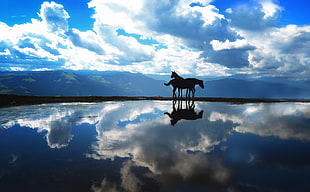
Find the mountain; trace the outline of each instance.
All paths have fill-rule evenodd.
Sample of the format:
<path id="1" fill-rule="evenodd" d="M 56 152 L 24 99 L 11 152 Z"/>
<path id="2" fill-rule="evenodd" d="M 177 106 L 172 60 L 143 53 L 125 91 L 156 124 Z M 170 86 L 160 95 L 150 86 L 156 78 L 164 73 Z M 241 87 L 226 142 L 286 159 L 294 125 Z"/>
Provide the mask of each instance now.
<path id="1" fill-rule="evenodd" d="M 166 93 L 167 95 L 171 92 L 167 88 L 163 87 L 163 81 L 155 80 L 144 76 L 140 74 L 135 74 L 123 72 L 98 73 L 82 74 L 67 71 L 45 71 L 41 72 L 0 72 L 0 94 L 34 95 L 43 96 L 88 96 L 92 95 L 101 96 L 117 96 L 121 95 L 128 96 L 154 96 L 161 95 L 158 93 Z"/>
<path id="2" fill-rule="evenodd" d="M 105 72 L 91 71 L 43 71 L 41 72 L 0 72 L 0 94 L 34 95 L 43 96 L 172 96 L 171 87 L 165 87 L 162 83 L 170 81 L 169 75 L 164 78 L 152 78 L 139 73 L 120 72 L 110 71 Z M 227 97 L 250 98 L 310 98 L 310 88 L 308 82 L 287 81 L 257 80 L 228 78 L 220 79 L 214 79 L 204 78 L 205 89 L 203 89 L 197 86 L 196 96 L 203 97 Z"/>
<path id="3" fill-rule="evenodd" d="M 111 71 L 113 72 L 102 72 L 99 74 L 95 74 L 87 75 L 89 79 L 91 79 L 95 81 L 105 83 L 117 90 L 118 90 L 118 95 L 131 96 L 169 96 L 170 94 L 170 89 L 168 89 L 163 85 L 164 81 L 160 80 L 156 80 L 148 77 L 139 73 L 119 72 L 115 72 Z"/>
<path id="4" fill-rule="evenodd" d="M 299 83 L 299 86 L 293 86 L 291 81 L 287 84 L 283 83 L 275 82 L 260 80 L 243 80 L 239 79 L 225 78 L 226 79 L 221 79 L 209 81 L 204 81 L 205 85 L 205 89 L 197 88 L 197 95 L 202 95 L 210 97 L 227 97 L 250 98 L 310 98 L 310 87 L 303 84 L 304 83 Z"/>

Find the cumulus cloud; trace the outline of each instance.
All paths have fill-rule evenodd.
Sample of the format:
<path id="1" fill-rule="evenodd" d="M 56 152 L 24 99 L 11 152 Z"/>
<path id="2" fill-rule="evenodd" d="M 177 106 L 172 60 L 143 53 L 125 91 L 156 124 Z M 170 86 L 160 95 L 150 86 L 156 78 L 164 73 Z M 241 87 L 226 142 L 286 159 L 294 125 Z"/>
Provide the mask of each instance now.
<path id="1" fill-rule="evenodd" d="M 217 40 L 212 40 L 210 43 L 215 51 L 226 50 L 237 49 L 244 50 L 248 50 L 255 49 L 255 47 L 250 45 L 246 40 L 242 39 L 238 39 L 235 41 L 231 42 L 227 40 L 225 42 L 221 42 Z"/>
<path id="2" fill-rule="evenodd" d="M 91 0 L 88 4 L 89 8 L 94 10 L 92 17 L 94 19 L 93 28 L 86 31 L 72 28 L 68 25 L 69 14 L 63 5 L 52 2 L 43 2 L 37 19 L 33 18 L 31 22 L 10 27 L 4 23 L 0 23 L 0 70 L 14 70 L 71 69 L 112 70 L 137 72 L 153 74 L 163 74 L 175 69 L 182 74 L 205 75 L 227 75 L 241 71 L 249 71 L 262 74 L 277 74 L 281 75 L 294 74 L 307 78 L 309 73 L 309 26 L 301 26 L 291 25 L 279 27 L 278 23 L 284 10 L 277 0 L 256 0 L 249 3 L 238 4 L 226 9 L 225 16 L 217 7 L 215 2 L 208 1 L 200 2 L 194 2 L 190 0 L 175 0 L 171 1 L 159 0 L 140 0 L 129 2 L 125 1 L 99 0 Z"/>
<path id="3" fill-rule="evenodd" d="M 155 57 L 143 57 L 145 61 L 149 61 L 152 66 L 156 67 L 162 65 L 157 61 L 169 63 L 167 68 L 174 68 L 178 65 L 179 70 L 184 72 L 197 74 L 197 68 L 193 67 L 202 58 L 206 65 L 215 65 L 219 64 L 229 67 L 242 67 L 248 65 L 248 50 L 242 49 L 235 51 L 221 52 L 213 50 L 209 44 L 211 40 L 226 41 L 224 40 L 234 41 L 242 38 L 229 26 L 229 22 L 223 15 L 219 14 L 219 10 L 213 5 L 207 3 L 201 4 L 194 4 L 190 1 L 145 1 L 143 0 L 135 1 L 133 5 L 124 4 L 123 2 L 99 1 L 94 0 L 90 2 L 90 6 L 94 8 L 96 12 L 94 16 L 96 20 L 94 29 L 104 37 L 108 37 L 109 41 L 119 48 L 127 44 L 123 42 L 117 43 L 122 37 L 116 38 L 110 35 L 115 33 L 116 29 L 121 28 L 130 33 L 140 34 L 144 36 L 152 38 L 168 47 L 168 51 L 176 52 L 181 47 L 185 47 L 193 55 L 190 62 L 186 59 L 187 57 L 181 54 L 177 55 L 178 60 L 186 60 L 186 63 L 179 63 L 175 61 L 173 56 L 169 57 L 161 57 L 160 50 L 155 51 Z M 236 57 L 240 59 L 235 62 L 230 62 Z M 223 55 L 229 59 L 222 60 Z M 136 62 L 142 61 L 136 58 Z M 138 47 L 136 46 L 125 46 L 128 47 Z M 136 55 L 126 50 L 132 55 Z M 107 13 L 110 17 L 106 17 Z M 165 68 L 157 68 L 162 70 Z"/>
<path id="4" fill-rule="evenodd" d="M 95 33 L 91 31 L 81 32 L 79 30 L 75 29 L 71 29 L 65 34 L 67 34 L 69 38 L 75 46 L 87 49 L 88 50 L 92 51 L 99 55 L 103 55 L 105 52 L 103 47 L 104 43 Z"/>
<path id="5" fill-rule="evenodd" d="M 37 20 L 33 19 L 31 23 L 28 23 L 20 25 L 14 25 L 12 28 L 3 23 L 2 22 L 0 26 L 1 30 L 0 45 L 0 49 L 8 54 L 1 54 L 0 59 L 2 64 L 1 67 L 2 70 L 9 70 L 13 67 L 17 67 L 21 68 L 25 70 L 32 70 L 42 68 L 60 68 L 58 67 L 64 63 L 58 62 L 61 57 L 61 50 L 65 47 L 66 43 L 64 39 L 55 34 L 48 33 L 43 23 Z"/>
<path id="6" fill-rule="evenodd" d="M 272 28 L 264 32 L 258 33 L 244 33 L 244 36 L 256 46 L 256 50 L 251 51 L 249 56 L 249 60 L 254 69 L 257 69 L 262 72 L 265 70 L 269 70 L 270 73 L 278 72 L 278 73 L 286 75 L 291 76 L 291 78 L 299 78 L 306 79 L 310 72 L 310 68 L 309 45 L 308 47 L 310 29 L 309 26 L 303 26 L 289 25 L 282 28 Z"/>
<path id="7" fill-rule="evenodd" d="M 277 25 L 279 20 L 280 14 L 282 10 L 282 8 L 272 0 L 259 0 L 255 1 L 252 1 L 252 2 L 248 4 L 244 4 L 240 5 L 229 11 L 231 18 L 231 24 L 239 28 L 247 30 L 261 30 L 265 29 L 269 27 L 273 27 Z"/>
<path id="8" fill-rule="evenodd" d="M 43 2 L 43 4 L 41 6 L 40 13 L 38 14 L 41 18 L 43 22 L 47 27 L 50 32 L 64 32 L 68 30 L 68 23 L 67 19 L 70 18 L 69 14 L 65 11 L 63 6 L 52 1 L 53 2 Z"/>
<path id="9" fill-rule="evenodd" d="M 284 54 L 296 55 L 300 55 L 304 56 L 308 58 L 310 57 L 310 53 L 309 51 L 310 47 L 308 43 L 310 40 L 310 26 L 298 27 L 300 26 L 293 25 L 289 25 L 285 27 L 274 31 L 275 32 L 271 35 L 276 38 L 277 36 L 278 43 L 273 45 L 275 48 L 280 49 L 281 53 Z"/>
<path id="10" fill-rule="evenodd" d="M 97 24 L 95 32 L 108 44 L 116 49 L 117 49 L 116 56 L 119 58 L 115 60 L 120 64 L 130 64 L 134 62 L 140 62 L 152 60 L 154 56 L 154 49 L 153 47 L 149 45 L 145 45 L 141 44 L 133 37 L 121 35 L 118 35 L 116 30 L 114 27 L 108 26 L 104 24 Z"/>

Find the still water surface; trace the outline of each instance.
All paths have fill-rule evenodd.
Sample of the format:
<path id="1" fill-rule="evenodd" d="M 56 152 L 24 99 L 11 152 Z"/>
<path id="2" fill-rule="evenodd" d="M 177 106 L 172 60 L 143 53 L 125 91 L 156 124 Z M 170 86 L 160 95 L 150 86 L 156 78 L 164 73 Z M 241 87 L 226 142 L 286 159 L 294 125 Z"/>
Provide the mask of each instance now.
<path id="1" fill-rule="evenodd" d="M 4 108 L 0 109 L 0 191 L 133 191 L 287 191 L 310 191 L 310 103 L 241 104 L 197 102 L 147 101 L 123 102 L 50 104 Z"/>

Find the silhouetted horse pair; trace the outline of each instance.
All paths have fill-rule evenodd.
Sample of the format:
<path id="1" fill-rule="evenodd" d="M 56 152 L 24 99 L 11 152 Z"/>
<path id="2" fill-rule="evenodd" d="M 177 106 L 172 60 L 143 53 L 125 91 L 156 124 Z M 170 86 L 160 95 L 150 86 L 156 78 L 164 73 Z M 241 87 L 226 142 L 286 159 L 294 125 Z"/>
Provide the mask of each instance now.
<path id="1" fill-rule="evenodd" d="M 178 97 L 181 97 L 182 99 L 182 90 L 185 89 L 186 89 L 186 98 L 190 98 L 190 94 L 192 91 L 192 96 L 194 99 L 195 91 L 196 91 L 195 86 L 198 84 L 201 88 L 205 88 L 204 87 L 203 81 L 195 78 L 187 78 L 185 79 L 177 74 L 175 71 L 172 71 L 171 76 L 172 80 L 171 80 L 167 83 L 165 83 L 163 84 L 167 86 L 172 85 L 173 87 L 173 98 L 176 98 L 176 91 L 178 88 Z"/>

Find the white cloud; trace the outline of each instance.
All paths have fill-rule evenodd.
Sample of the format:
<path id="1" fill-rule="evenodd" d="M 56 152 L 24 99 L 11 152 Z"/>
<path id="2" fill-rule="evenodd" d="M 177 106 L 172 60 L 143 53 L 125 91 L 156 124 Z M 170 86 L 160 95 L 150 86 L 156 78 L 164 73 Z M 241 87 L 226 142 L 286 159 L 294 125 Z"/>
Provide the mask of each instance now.
<path id="1" fill-rule="evenodd" d="M 310 69 L 310 54 L 309 56 L 310 47 L 308 46 L 310 41 L 310 26 L 303 26 L 289 25 L 282 28 L 271 28 L 263 32 L 258 33 L 254 33 L 244 32 L 243 34 L 248 41 L 255 45 L 256 49 L 250 52 L 249 60 L 254 69 L 258 69 L 258 71 L 262 71 L 268 69 L 272 73 L 285 74 L 289 74 L 298 78 L 305 78 L 309 75 Z"/>
<path id="2" fill-rule="evenodd" d="M 43 4 L 41 6 L 40 13 L 37 14 L 41 17 L 41 18 L 43 22 L 46 26 L 49 31 L 52 32 L 66 32 L 68 29 L 68 23 L 67 19 L 70 18 L 69 14 L 65 11 L 63 6 L 52 1 L 53 2 L 43 2 Z"/>
<path id="3" fill-rule="evenodd" d="M 126 57 L 133 55 L 136 62 L 134 63 L 144 62 L 152 64 L 146 68 L 154 66 L 155 68 L 159 65 L 155 62 L 161 59 L 167 64 L 167 68 L 173 69 L 177 65 L 180 70 L 186 73 L 197 74 L 197 69 L 191 65 L 203 57 L 207 63 L 219 63 L 226 66 L 230 66 L 230 62 L 221 63 L 221 59 L 216 59 L 219 52 L 214 52 L 211 46 L 206 46 L 211 40 L 216 39 L 223 41 L 227 39 L 234 41 L 239 38 L 238 34 L 229 27 L 228 23 L 223 15 L 219 14 L 219 10 L 213 5 L 206 3 L 202 6 L 190 6 L 191 1 L 147 1 L 141 0 L 125 4 L 121 1 L 98 1 L 94 0 L 89 3 L 90 7 L 94 8 L 96 12 L 94 16 L 96 20 L 94 26 L 95 31 L 105 39 L 105 41 L 117 47 L 123 52 L 128 53 Z M 158 50 L 151 54 L 145 54 L 141 59 L 141 50 L 145 50 L 146 46 L 142 46 L 137 43 L 132 46 L 127 46 L 128 36 L 125 41 L 123 36 L 116 36 L 116 30 L 120 28 L 129 33 L 136 33 L 145 37 L 149 37 L 168 47 L 172 54 L 168 61 L 167 57 L 161 58 L 163 51 Z M 247 59 L 247 52 L 244 50 L 239 50 L 239 52 L 229 53 L 225 54 L 231 57 L 238 57 L 242 60 Z M 178 62 L 174 60 L 173 53 L 178 53 L 177 57 L 184 61 L 189 61 L 191 57 L 191 62 Z M 139 51 L 139 57 L 135 57 L 136 53 L 128 49 L 128 47 L 137 47 Z M 189 54 L 182 54 L 179 51 L 181 47 L 185 47 L 189 52 Z M 241 65 L 248 65 L 247 61 L 242 61 Z M 144 73 L 143 67 L 139 69 Z M 122 56 L 121 61 L 125 62 Z M 188 57 L 190 53 L 193 56 Z M 188 66 L 192 67 L 190 71 Z M 235 63 L 233 66 L 237 66 Z"/>
<path id="4" fill-rule="evenodd" d="M 89 2 L 89 7 L 94 8 L 95 12 L 93 16 L 96 20 L 94 25 L 101 25 L 101 24 L 105 25 L 112 26 L 116 29 L 126 29 L 127 32 L 132 33 L 136 33 L 141 34 L 141 31 L 143 31 L 145 23 L 140 22 L 144 6 L 146 2 L 142 0 L 137 0 L 129 2 L 125 0 L 116 1 L 110 0 L 106 0 L 102 1 L 98 0 L 93 0 Z"/>
<path id="5" fill-rule="evenodd" d="M 255 47 L 250 45 L 245 39 L 238 39 L 235 41 L 231 42 L 227 40 L 225 42 L 221 42 L 217 40 L 212 40 L 210 43 L 215 51 L 226 50 L 235 49 L 248 50 L 255 49 Z"/>
<path id="6" fill-rule="evenodd" d="M 260 0 L 258 1 L 262 6 L 262 10 L 264 13 L 264 19 L 268 19 L 268 17 L 273 17 L 278 16 L 277 14 L 282 11 L 283 11 L 283 8 L 277 4 L 280 2 L 277 0 Z"/>
<path id="7" fill-rule="evenodd" d="M 25 35 L 23 36 L 29 36 L 26 27 L 32 28 L 35 27 L 39 29 L 36 35 L 40 36 L 45 40 L 38 44 L 33 44 L 34 38 L 29 38 L 28 44 L 32 43 L 32 47 L 23 47 L 15 46 L 14 52 L 31 57 L 45 59 L 51 61 L 60 61 L 57 66 L 71 69 L 120 70 L 128 70 L 133 72 L 152 73 L 161 73 L 172 70 L 177 70 L 183 74 L 209 74 L 213 72 L 202 73 L 203 69 L 211 69 L 218 64 L 226 66 L 247 66 L 247 54 L 246 50 L 238 50 L 238 52 L 228 52 L 224 54 L 229 58 L 234 57 L 239 58 L 238 64 L 230 63 L 228 58 L 226 62 L 222 62 L 222 53 L 218 51 L 214 51 L 208 43 L 214 39 L 221 41 L 229 40 L 234 41 L 240 37 L 230 28 L 223 15 L 219 14 L 216 7 L 207 3 L 202 6 L 198 6 L 190 7 L 191 1 L 173 1 L 169 2 L 163 1 L 134 1 L 132 5 L 121 1 L 98 1 L 94 0 L 89 3 L 90 7 L 94 8 L 95 14 L 94 31 L 81 32 L 76 29 L 69 29 L 67 20 L 69 16 L 62 5 L 46 2 L 42 4 L 39 15 L 42 19 L 42 21 L 33 20 L 32 23 L 13 27 L 12 29 L 21 28 Z M 141 35 L 145 38 L 153 39 L 162 45 L 158 50 L 155 45 L 150 45 L 141 44 L 138 39 L 132 36 L 117 34 L 117 29 L 122 29 L 128 33 L 133 33 Z M 9 39 L 21 39 L 16 35 Z M 35 69 L 47 67 L 39 65 Z M 50 38 L 54 41 L 45 42 Z M 200 68 L 196 69 L 198 61 Z M 223 33 L 217 33 L 220 29 Z M 64 31 L 67 37 L 62 35 Z M 58 32 L 53 34 L 49 32 Z M 18 42 L 12 42 L 13 45 Z M 221 74 L 217 72 L 213 74 Z"/>
<path id="8" fill-rule="evenodd" d="M 211 5 L 209 0 L 202 3 L 189 0 L 175 0 L 171 1 L 159 0 L 116 1 L 108 0 L 93 0 L 88 3 L 90 9 L 94 10 L 94 21 L 93 28 L 83 32 L 72 28 L 68 24 L 69 14 L 62 5 L 52 2 L 43 2 L 37 19 L 32 19 L 30 23 L 10 26 L 0 22 L 0 70 L 20 69 L 29 70 L 56 69 L 75 69 L 112 70 L 162 74 L 176 69 L 180 74 L 205 75 L 227 75 L 239 72 L 249 72 L 265 74 L 297 75 L 307 79 L 310 73 L 309 66 L 309 26 L 300 26 L 292 25 L 277 27 L 283 9 L 277 0 L 256 0 L 226 9 L 228 18 L 221 14 L 215 2 Z"/>
<path id="9" fill-rule="evenodd" d="M 6 70 L 7 68 L 16 67 L 24 68 L 26 70 L 32 70 L 42 68 L 58 68 L 62 63 L 57 62 L 59 61 L 61 48 L 59 47 L 65 48 L 66 41 L 61 37 L 57 35 L 52 33 L 48 33 L 43 23 L 32 18 L 32 22 L 11 27 L 4 24 L 1 25 L 0 49 L 6 50 L 11 54 L 7 55 L 0 55 L 0 59 L 2 64 L 0 68 Z"/>
<path id="10" fill-rule="evenodd" d="M 278 21 L 279 20 L 282 9 L 275 1 L 271 0 L 255 0 L 257 1 L 252 1 L 249 3 L 242 4 L 234 8 L 229 10 L 232 25 L 245 30 L 263 30 L 266 28 L 276 26 Z"/>
<path id="11" fill-rule="evenodd" d="M 75 29 L 71 29 L 66 33 L 73 44 L 74 45 L 78 47 L 84 48 L 87 50 L 92 51 L 99 55 L 104 55 L 105 53 L 105 49 L 104 51 L 106 45 L 102 39 L 92 31 L 80 32 L 79 30 Z"/>

